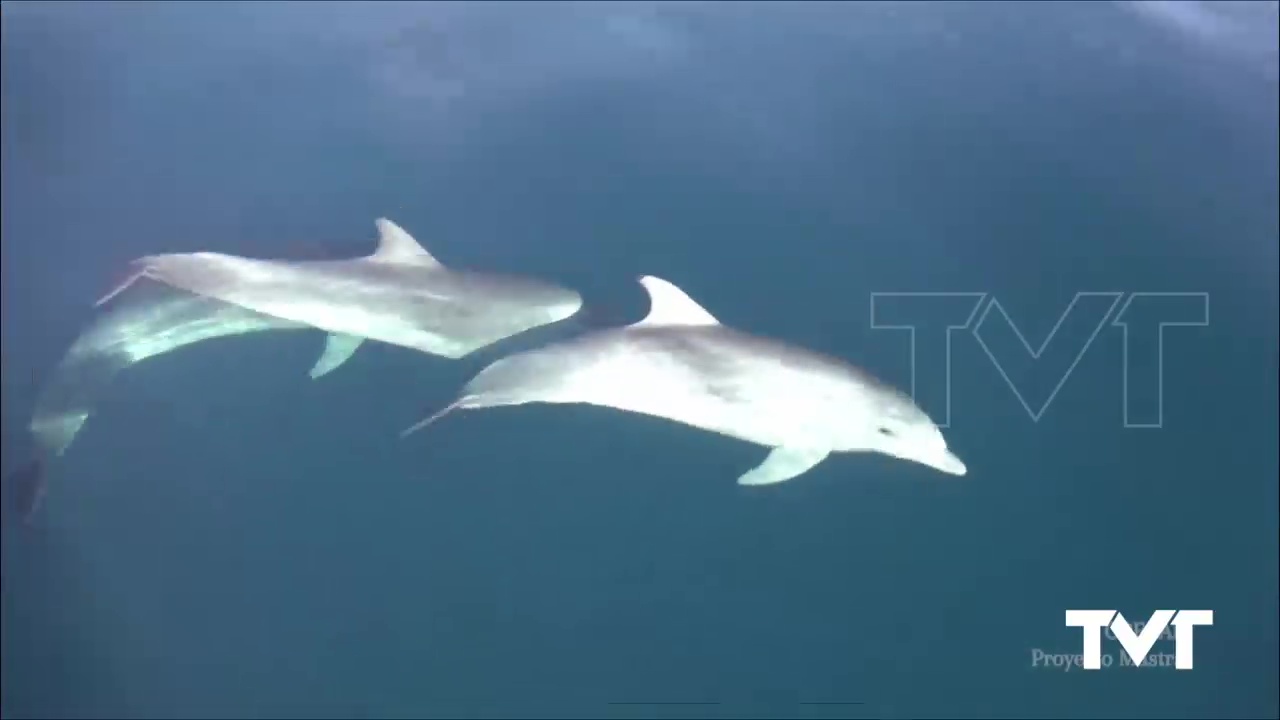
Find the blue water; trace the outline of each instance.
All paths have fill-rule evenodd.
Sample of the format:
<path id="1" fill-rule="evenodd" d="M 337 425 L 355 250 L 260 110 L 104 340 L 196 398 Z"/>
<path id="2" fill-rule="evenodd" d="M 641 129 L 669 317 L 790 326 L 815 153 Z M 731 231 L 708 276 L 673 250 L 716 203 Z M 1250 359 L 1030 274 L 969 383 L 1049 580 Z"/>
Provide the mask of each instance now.
<path id="1" fill-rule="evenodd" d="M 834 456 L 794 482 L 746 493 L 733 479 L 763 458 L 762 449 L 664 422 L 580 407 L 527 407 L 458 416 L 401 442 L 398 431 L 445 403 L 490 357 L 450 362 L 387 346 L 367 347 L 323 382 L 306 379 L 322 336 L 305 332 L 216 340 L 151 360 L 121 375 L 70 452 L 51 469 L 51 490 L 35 527 L 4 527 L 2 706 L 4 717 L 943 717 L 1254 718 L 1280 715 L 1277 565 L 1278 129 L 1276 4 L 604 4 L 552 5 L 3 3 L 3 467 L 9 473 L 32 451 L 25 429 L 40 380 L 94 315 L 92 304 L 139 254 L 203 249 L 271 257 L 319 243 L 371 247 L 374 217 L 392 217 L 449 265 L 535 274 L 569 283 L 622 323 L 646 311 L 637 275 L 655 274 L 677 283 L 726 323 L 846 358 L 905 388 L 913 382 L 908 334 L 872 327 L 873 294 L 973 292 L 1003 308 L 1033 347 L 1053 336 L 1036 363 L 994 311 L 980 333 L 953 333 L 948 440 L 970 469 L 962 479 L 881 457 Z M 1033 652 L 1080 653 L 1080 631 L 1063 625 L 1066 608 L 1113 608 L 1136 620 L 1158 609 L 1213 609 L 1215 625 L 1195 630 L 1194 669 L 1033 667 Z M 937 330 L 917 333 L 916 396 L 936 418 L 947 412 L 946 346 Z M 1132 305 L 1130 419 L 1161 427 L 1125 428 L 1124 337 L 1110 305 L 1142 292 L 1183 293 L 1180 299 Z M 945 303 L 894 311 L 936 322 L 968 311 Z M 1155 322 L 1208 320 L 1166 330 L 1160 365 Z"/>

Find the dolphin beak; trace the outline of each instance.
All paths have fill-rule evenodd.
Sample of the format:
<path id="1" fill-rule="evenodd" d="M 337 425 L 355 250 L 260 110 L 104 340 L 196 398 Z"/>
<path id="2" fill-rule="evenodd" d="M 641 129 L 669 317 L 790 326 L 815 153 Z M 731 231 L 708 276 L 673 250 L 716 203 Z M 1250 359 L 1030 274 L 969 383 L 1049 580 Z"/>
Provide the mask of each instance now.
<path id="1" fill-rule="evenodd" d="M 946 449 L 934 462 L 930 463 L 933 467 L 945 473 L 958 476 L 964 476 L 967 472 L 967 466 L 955 454 Z"/>
<path id="2" fill-rule="evenodd" d="M 953 476 L 964 476 L 967 472 L 966 464 L 947 448 L 939 448 L 935 447 L 925 448 L 914 447 L 898 448 L 887 447 L 879 451 L 895 457 L 914 462 Z"/>
<path id="3" fill-rule="evenodd" d="M 943 450 L 935 455 L 915 460 L 936 470 L 940 470 L 949 475 L 963 475 L 970 470 L 965 468 L 964 461 L 955 456 L 955 454 L 949 450 Z"/>

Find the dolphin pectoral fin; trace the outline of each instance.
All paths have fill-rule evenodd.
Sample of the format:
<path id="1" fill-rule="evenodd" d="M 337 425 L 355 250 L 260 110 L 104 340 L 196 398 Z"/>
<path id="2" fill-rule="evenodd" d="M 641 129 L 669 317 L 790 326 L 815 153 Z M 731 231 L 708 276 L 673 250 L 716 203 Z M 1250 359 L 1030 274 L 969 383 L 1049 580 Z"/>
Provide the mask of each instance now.
<path id="1" fill-rule="evenodd" d="M 759 465 L 743 474 L 737 481 L 739 485 L 750 486 L 776 484 L 791 479 L 805 472 L 823 460 L 829 453 L 829 449 L 815 448 L 795 448 L 779 447 L 773 449 L 764 461 Z"/>
<path id="2" fill-rule="evenodd" d="M 362 337 L 340 334 L 329 334 L 326 338 L 325 347 L 321 355 L 309 372 L 309 376 L 313 379 L 317 379 L 336 369 L 348 360 L 364 341 Z"/>

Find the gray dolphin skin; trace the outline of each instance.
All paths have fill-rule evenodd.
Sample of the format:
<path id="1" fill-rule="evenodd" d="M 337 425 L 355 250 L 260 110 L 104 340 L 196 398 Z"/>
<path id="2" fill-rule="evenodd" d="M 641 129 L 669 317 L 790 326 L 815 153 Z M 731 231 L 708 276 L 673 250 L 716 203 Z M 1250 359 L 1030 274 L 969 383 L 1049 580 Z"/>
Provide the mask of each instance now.
<path id="1" fill-rule="evenodd" d="M 766 338 L 756 337 L 725 326 L 673 284 L 650 275 L 639 279 L 652 301 L 648 316 L 633 325 L 585 334 L 577 338 L 505 357 L 487 366 L 465 386 L 456 402 L 403 432 L 406 436 L 453 411 L 533 403 L 583 403 L 663 418 L 771 448 L 763 463 L 739 476 L 739 485 L 768 485 L 791 479 L 809 470 L 832 452 L 875 452 L 918 463 L 951 475 L 964 475 L 967 467 L 948 448 L 940 430 L 910 397 L 845 362 Z"/>
<path id="2" fill-rule="evenodd" d="M 208 252 L 146 256 L 135 261 L 135 273 L 120 289 L 142 276 L 184 290 L 270 316 L 339 334 L 371 339 L 455 360 L 503 339 L 574 316 L 583 304 L 578 292 L 535 279 L 456 270 L 443 266 L 409 234 L 388 219 L 377 219 L 378 247 L 372 255 L 356 259 L 300 262 L 253 259 Z"/>
<path id="3" fill-rule="evenodd" d="M 155 357 L 204 340 L 264 331 L 315 330 L 308 326 L 262 315 L 239 307 L 149 283 L 135 287 L 79 335 L 40 390 L 29 427 L 37 445 L 37 460 L 13 475 L 13 482 L 24 486 L 13 489 L 20 496 L 21 515 L 28 517 L 35 512 L 43 495 L 43 465 L 65 453 L 91 414 L 102 391 L 119 372 L 147 358 Z M 363 342 L 363 338 L 329 334 L 321 355 L 309 372 L 311 378 L 319 378 L 343 364 Z"/>

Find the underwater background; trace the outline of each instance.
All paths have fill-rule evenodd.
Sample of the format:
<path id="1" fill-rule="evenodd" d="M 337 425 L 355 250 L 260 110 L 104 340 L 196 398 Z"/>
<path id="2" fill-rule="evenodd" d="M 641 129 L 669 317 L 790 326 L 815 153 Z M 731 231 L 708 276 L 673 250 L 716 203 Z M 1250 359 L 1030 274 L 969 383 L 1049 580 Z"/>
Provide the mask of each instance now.
<path id="1" fill-rule="evenodd" d="M 635 277 L 650 273 L 674 282 L 727 324 L 842 357 L 905 389 L 912 388 L 970 470 L 963 478 L 874 455 L 835 455 L 794 481 L 762 489 L 733 483 L 765 450 L 665 421 L 580 406 L 533 406 L 460 414 L 402 440 L 398 432 L 443 405 L 494 353 L 454 362 L 372 342 L 322 381 L 305 376 L 324 340 L 320 331 L 224 337 L 143 362 L 118 376 L 71 450 L 50 467 L 50 493 L 30 527 L 4 516 L 1 711 L 5 717 L 1259 718 L 1279 715 L 1278 452 L 1277 3 L 431 3 L 17 3 L 3 2 L 3 472 L 31 457 L 26 427 L 39 385 L 137 255 L 203 250 L 279 258 L 320 245 L 353 257 L 372 250 L 375 217 L 393 218 L 448 266 L 533 274 L 571 284 L 617 325 L 641 318 L 648 303 Z M 1113 608 L 1141 620 L 1157 609 L 1213 609 L 1214 625 L 1195 630 L 1195 669 L 1111 667 L 1092 673 L 1034 662 L 1037 653 L 1079 654 L 1082 633 L 1063 624 L 1067 608 Z M 1113 322 L 1132 293 L 1174 293 L 1132 307 L 1127 392 L 1124 327 Z M 941 333 L 985 308 L 983 327 Z M 913 359 L 910 333 L 881 327 L 920 322 Z"/>

